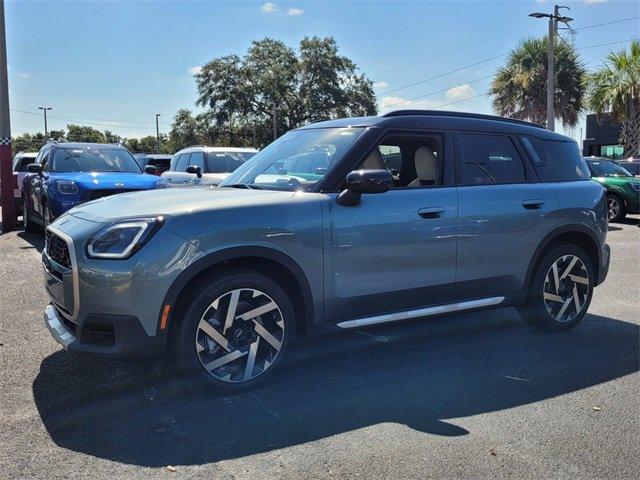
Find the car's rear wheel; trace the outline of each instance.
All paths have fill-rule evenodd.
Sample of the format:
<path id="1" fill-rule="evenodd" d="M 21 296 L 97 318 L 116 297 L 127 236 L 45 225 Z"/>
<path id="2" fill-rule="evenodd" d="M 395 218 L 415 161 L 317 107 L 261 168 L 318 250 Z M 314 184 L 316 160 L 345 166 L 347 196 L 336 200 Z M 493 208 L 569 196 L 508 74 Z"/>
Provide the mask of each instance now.
<path id="1" fill-rule="evenodd" d="M 609 221 L 612 222 L 616 222 L 622 220 L 626 215 L 625 205 L 623 199 L 619 195 L 615 194 L 607 194 L 608 213 Z"/>
<path id="2" fill-rule="evenodd" d="M 232 270 L 201 283 L 191 297 L 181 322 L 177 327 L 173 344 L 173 354 L 178 368 L 188 376 L 199 378 L 220 389 L 228 391 L 240 390 L 254 385 L 267 377 L 281 361 L 293 332 L 294 318 L 292 303 L 280 285 L 267 276 L 248 270 Z"/>
<path id="3" fill-rule="evenodd" d="M 585 316 L 592 297 L 594 286 L 594 273 L 592 264 L 587 254 L 579 247 L 572 245 L 562 245 L 554 248 L 545 255 L 535 272 L 530 284 L 527 305 L 519 309 L 521 316 L 528 323 L 536 327 L 549 330 L 561 330 L 571 328 L 580 322 Z"/>
<path id="4" fill-rule="evenodd" d="M 38 226 L 32 222 L 31 218 L 30 218 L 27 200 L 23 198 L 23 207 L 22 211 L 23 223 L 24 230 L 27 232 L 35 232 L 38 230 Z"/>

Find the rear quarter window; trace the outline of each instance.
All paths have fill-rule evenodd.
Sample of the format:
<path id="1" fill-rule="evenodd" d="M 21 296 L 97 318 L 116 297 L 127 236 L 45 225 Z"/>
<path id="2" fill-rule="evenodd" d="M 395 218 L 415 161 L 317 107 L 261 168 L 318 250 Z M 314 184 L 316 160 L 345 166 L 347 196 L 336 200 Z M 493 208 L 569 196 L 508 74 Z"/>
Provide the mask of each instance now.
<path id="1" fill-rule="evenodd" d="M 540 180 L 547 182 L 560 181 L 569 181 L 584 180 L 590 177 L 588 169 L 575 142 L 543 140 L 533 137 L 522 137 L 522 142 L 529 153 L 533 162 L 533 166 Z"/>

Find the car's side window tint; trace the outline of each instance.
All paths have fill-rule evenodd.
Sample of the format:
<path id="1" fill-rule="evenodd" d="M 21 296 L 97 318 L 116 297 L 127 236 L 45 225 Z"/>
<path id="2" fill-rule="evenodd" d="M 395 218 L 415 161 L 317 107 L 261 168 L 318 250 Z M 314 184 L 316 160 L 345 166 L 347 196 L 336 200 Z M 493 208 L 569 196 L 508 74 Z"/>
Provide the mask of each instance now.
<path id="1" fill-rule="evenodd" d="M 205 171 L 204 160 L 204 153 L 202 152 L 193 152 L 190 157 L 189 166 L 196 166 L 200 167 L 202 171 Z"/>
<path id="2" fill-rule="evenodd" d="M 186 153 L 188 154 L 180 154 L 178 157 L 176 164 L 175 170 L 180 172 L 184 172 L 187 167 L 189 163 L 189 160 L 190 154 Z"/>
<path id="3" fill-rule="evenodd" d="M 442 158 L 442 137 L 438 135 L 416 135 L 399 134 L 388 136 L 373 150 L 367 156 L 359 165 L 357 169 L 386 169 L 391 172 L 394 179 L 394 188 L 427 187 L 441 185 L 443 169 Z"/>
<path id="4" fill-rule="evenodd" d="M 460 135 L 463 164 L 463 172 L 462 185 L 475 185 L 521 183 L 525 181 L 525 172 L 522 160 L 510 138 L 506 136 L 464 133 Z"/>
<path id="5" fill-rule="evenodd" d="M 564 181 L 581 180 L 589 178 L 589 173 L 576 143 L 568 141 L 561 141 L 543 140 L 533 137 L 521 137 L 522 142 L 532 158 L 534 168 L 537 174 L 542 181 Z"/>
<path id="6" fill-rule="evenodd" d="M 41 159 L 40 158 L 40 163 L 42 166 L 42 170 L 45 171 L 50 171 L 48 159 L 49 161 L 49 154 L 51 150 L 47 150 L 43 155 Z"/>

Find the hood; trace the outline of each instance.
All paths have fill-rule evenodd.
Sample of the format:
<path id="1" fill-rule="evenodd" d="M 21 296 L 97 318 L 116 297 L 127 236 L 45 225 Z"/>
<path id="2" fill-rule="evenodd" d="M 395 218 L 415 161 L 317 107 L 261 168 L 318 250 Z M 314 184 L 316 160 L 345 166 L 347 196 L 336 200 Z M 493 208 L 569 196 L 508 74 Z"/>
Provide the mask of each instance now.
<path id="1" fill-rule="evenodd" d="M 52 176 L 57 180 L 68 180 L 73 181 L 80 187 L 87 189 L 119 189 L 144 189 L 153 188 L 161 180 L 158 176 L 141 173 L 107 172 L 70 172 L 68 173 L 54 173 Z"/>
<path id="2" fill-rule="evenodd" d="M 128 193 L 103 198 L 72 208 L 68 213 L 76 217 L 95 222 L 105 222 L 112 221 L 122 218 L 163 215 L 168 216 L 189 215 L 200 212 L 222 209 L 238 208 L 271 204 L 288 201 L 294 196 L 296 192 L 286 191 L 237 189 L 232 188 L 195 187 L 186 189 L 176 189 L 172 188 Z"/>

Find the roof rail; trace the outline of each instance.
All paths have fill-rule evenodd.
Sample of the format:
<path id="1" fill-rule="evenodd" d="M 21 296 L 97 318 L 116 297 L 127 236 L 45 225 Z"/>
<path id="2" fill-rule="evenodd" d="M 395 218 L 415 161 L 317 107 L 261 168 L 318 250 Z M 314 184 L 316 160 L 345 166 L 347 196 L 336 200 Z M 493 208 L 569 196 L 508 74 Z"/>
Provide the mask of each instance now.
<path id="1" fill-rule="evenodd" d="M 463 118 L 471 118 L 489 120 L 500 121 L 541 128 L 545 128 L 535 123 L 522 120 L 503 117 L 483 114 L 460 112 L 433 110 L 422 110 L 408 109 L 406 110 L 396 110 L 387 113 L 381 116 L 384 117 L 417 116 L 445 116 Z"/>
<path id="2" fill-rule="evenodd" d="M 182 150 L 190 148 L 202 147 L 203 148 L 209 148 L 205 145 L 197 144 L 199 145 L 193 145 L 186 147 L 185 146 Z"/>

